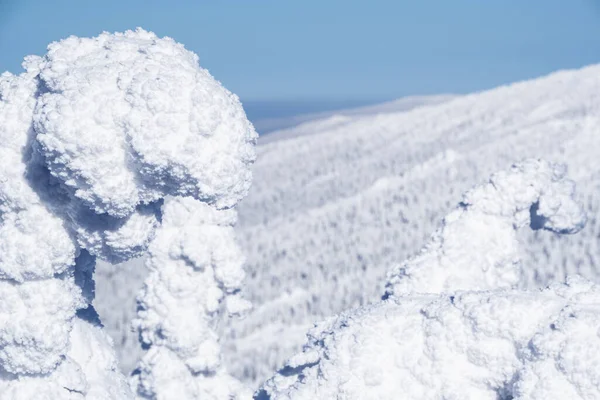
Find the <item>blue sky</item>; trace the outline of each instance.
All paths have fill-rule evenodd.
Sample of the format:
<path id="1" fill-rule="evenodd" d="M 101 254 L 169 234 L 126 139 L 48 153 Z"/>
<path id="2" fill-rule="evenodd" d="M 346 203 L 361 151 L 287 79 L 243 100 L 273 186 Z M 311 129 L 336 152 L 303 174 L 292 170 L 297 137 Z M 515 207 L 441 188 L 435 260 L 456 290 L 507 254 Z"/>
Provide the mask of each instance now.
<path id="1" fill-rule="evenodd" d="M 70 35 L 95 35 L 103 30 L 114 31 L 141 26 L 162 36 L 171 36 L 199 54 L 201 64 L 244 100 L 307 100 L 365 102 L 390 99 L 406 95 L 448 92 L 461 93 L 489 88 L 501 84 L 542 75 L 558 69 L 577 67 L 600 61 L 600 0 L 388 0 L 302 0 L 197 0 L 193 1 L 115 0 L 0 0 L 0 70 L 18 71 L 22 57 L 27 54 L 42 54 L 48 42 Z"/>

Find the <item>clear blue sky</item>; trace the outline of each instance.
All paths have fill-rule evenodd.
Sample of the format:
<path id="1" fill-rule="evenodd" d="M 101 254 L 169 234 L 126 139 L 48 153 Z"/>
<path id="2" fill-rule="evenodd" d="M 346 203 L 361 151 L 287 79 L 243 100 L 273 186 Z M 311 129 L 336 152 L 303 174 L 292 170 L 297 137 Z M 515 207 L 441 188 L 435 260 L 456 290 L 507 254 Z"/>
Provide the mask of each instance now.
<path id="1" fill-rule="evenodd" d="M 141 26 L 162 36 L 171 36 L 199 54 L 201 64 L 244 100 L 294 100 L 305 99 L 369 101 L 418 94 L 449 92 L 461 93 L 493 87 L 500 84 L 542 75 L 558 69 L 577 67 L 600 61 L 600 0 L 313 0 L 196 0 L 192 1 L 120 0 L 0 0 L 0 70 L 18 71 L 22 57 L 28 54 L 42 54 L 48 42 L 70 35 L 95 35 L 103 30 L 116 31 Z"/>

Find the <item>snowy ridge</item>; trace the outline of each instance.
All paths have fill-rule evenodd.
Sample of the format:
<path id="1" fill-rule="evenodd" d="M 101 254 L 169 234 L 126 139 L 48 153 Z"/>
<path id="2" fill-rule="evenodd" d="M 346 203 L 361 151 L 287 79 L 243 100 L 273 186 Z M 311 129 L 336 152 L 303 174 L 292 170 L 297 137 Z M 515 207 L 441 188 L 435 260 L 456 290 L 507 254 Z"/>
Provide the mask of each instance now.
<path id="1" fill-rule="evenodd" d="M 270 142 L 318 133 L 333 126 L 346 123 L 351 120 L 363 116 L 384 114 L 408 111 L 420 107 L 438 104 L 448 101 L 456 97 L 453 95 L 432 95 L 430 96 L 409 96 L 385 103 L 343 110 L 301 115 L 293 117 L 266 119 L 256 121 L 255 126 L 259 132 L 271 132 L 260 136 L 259 144 L 265 144 Z"/>
<path id="2" fill-rule="evenodd" d="M 579 235 L 562 238 L 546 232 L 519 233 L 523 261 L 533 267 L 523 272 L 521 287 L 537 287 L 575 272 L 595 280 L 599 275 L 594 261 L 600 256 L 596 238 L 600 230 L 595 218 L 599 209 L 599 166 L 596 155 L 600 150 L 597 128 L 600 124 L 600 67 L 592 66 L 581 70 L 560 72 L 547 77 L 458 98 L 443 104 L 391 115 L 365 117 L 346 125 L 319 133 L 318 141 L 306 136 L 259 146 L 253 191 L 240 207 L 240 242 L 247 256 L 249 273 L 246 290 L 260 319 L 249 316 L 243 321 L 232 322 L 231 364 L 241 357 L 234 350 L 246 346 L 237 344 L 256 327 L 265 324 L 310 323 L 346 309 L 378 300 L 388 268 L 411 256 L 420 248 L 461 193 L 517 160 L 539 156 L 568 164 L 569 175 L 582 189 L 579 195 L 592 218 Z M 285 302 L 265 320 L 260 312 L 263 303 L 272 310 L 282 293 L 295 291 L 299 287 L 307 291 L 305 299 L 292 306 Z M 291 333 L 288 340 L 275 343 L 267 339 L 265 345 L 277 347 L 281 362 L 300 345 L 300 336 Z M 236 374 L 259 380 L 276 365 L 252 366 L 243 361 Z M 241 356 L 248 361 L 263 356 L 256 350 Z M 271 290 L 265 290 L 265 282 L 271 282 Z M 532 258 L 544 261 L 531 263 Z"/>
<path id="3" fill-rule="evenodd" d="M 518 243 L 515 231 L 527 225 L 534 229 L 544 229 L 558 233 L 576 233 L 584 227 L 586 220 L 585 214 L 573 199 L 575 183 L 566 179 L 564 166 L 551 164 L 538 160 L 529 160 L 521 164 L 513 165 L 510 170 L 494 173 L 488 183 L 467 191 L 458 207 L 444 218 L 441 226 L 432 236 L 420 253 L 392 269 L 388 275 L 385 295 L 408 295 L 414 293 L 437 293 L 466 290 L 483 290 L 518 287 L 521 276 L 521 262 Z"/>

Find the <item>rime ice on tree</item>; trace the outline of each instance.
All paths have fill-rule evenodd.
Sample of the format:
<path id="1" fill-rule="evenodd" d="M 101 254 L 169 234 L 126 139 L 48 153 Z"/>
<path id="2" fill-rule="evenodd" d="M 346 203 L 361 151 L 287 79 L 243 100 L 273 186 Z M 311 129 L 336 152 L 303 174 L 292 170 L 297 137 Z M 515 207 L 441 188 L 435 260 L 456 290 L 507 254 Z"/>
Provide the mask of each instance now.
<path id="1" fill-rule="evenodd" d="M 233 381 L 218 364 L 218 344 L 210 326 L 223 300 L 228 311 L 234 313 L 247 306 L 237 293 L 244 273 L 231 229 L 236 213 L 231 209 L 247 192 L 252 177 L 248 167 L 254 160 L 255 131 L 246 118 L 238 99 L 198 66 L 197 57 L 172 40 L 139 30 L 122 34 L 104 34 L 92 39 L 71 38 L 49 45 L 47 56 L 27 58 L 25 65 L 27 72 L 19 76 L 4 74 L 0 80 L 0 164 L 0 368 L 0 392 L 16 399 L 50 398 L 125 399 L 133 396 L 116 366 L 109 337 L 104 334 L 92 305 L 94 286 L 92 276 L 96 257 L 115 263 L 141 255 L 153 240 L 149 267 L 156 272 L 148 283 L 146 295 L 156 288 L 157 299 L 144 298 L 139 324 L 145 344 L 150 346 L 149 356 L 144 358 L 139 389 L 140 396 L 167 398 L 152 364 L 147 362 L 151 354 L 169 352 L 181 383 L 204 370 L 212 383 L 188 387 L 193 396 L 202 395 L 205 387 L 233 389 Z M 178 306 L 183 320 L 172 313 L 163 321 L 145 317 L 160 314 L 164 305 Z M 189 301 L 185 302 L 175 285 L 192 283 Z M 168 304 L 170 293 L 178 300 Z M 182 276 L 168 276 L 171 271 Z"/>
<path id="2" fill-rule="evenodd" d="M 243 257 L 235 243 L 233 227 L 236 217 L 234 210 L 219 210 L 191 198 L 168 198 L 163 208 L 162 223 L 150 247 L 147 265 L 151 272 L 138 299 L 139 306 L 137 324 L 142 343 L 149 348 L 134 375 L 139 393 L 147 398 L 178 399 L 205 398 L 214 399 L 249 398 L 251 393 L 245 393 L 240 384 L 226 374 L 220 363 L 220 348 L 215 329 L 220 310 L 233 315 L 244 310 L 248 304 L 237 295 L 244 276 L 242 267 Z"/>
<path id="3" fill-rule="evenodd" d="M 45 65 L 45 60 L 30 57 L 25 64 L 27 72 L 19 76 L 4 74 L 0 79 L 0 208 L 0 388 L 1 397 L 19 400 L 40 399 L 127 399 L 132 395 L 124 377 L 118 370 L 110 339 L 102 330 L 92 306 L 94 288 L 91 278 L 96 258 L 79 243 L 88 235 L 102 235 L 97 226 L 89 225 L 76 215 L 82 206 L 49 170 L 37 141 L 40 130 L 34 128 L 33 121 L 40 110 L 40 98 L 48 94 L 40 74 Z"/>
<path id="4" fill-rule="evenodd" d="M 388 275 L 387 293 L 397 295 L 416 293 L 436 293 L 460 290 L 482 290 L 513 287 L 518 284 L 522 267 L 519 255 L 519 244 L 514 231 L 528 224 L 534 229 L 544 229 L 559 233 L 576 233 L 585 225 L 586 216 L 574 199 L 574 183 L 565 177 L 566 169 L 562 166 L 539 160 L 527 160 L 508 169 L 493 174 L 488 183 L 474 188 L 465 194 L 461 203 L 455 210 L 444 218 L 442 225 L 432 236 L 429 242 L 419 254 L 394 268 Z"/>

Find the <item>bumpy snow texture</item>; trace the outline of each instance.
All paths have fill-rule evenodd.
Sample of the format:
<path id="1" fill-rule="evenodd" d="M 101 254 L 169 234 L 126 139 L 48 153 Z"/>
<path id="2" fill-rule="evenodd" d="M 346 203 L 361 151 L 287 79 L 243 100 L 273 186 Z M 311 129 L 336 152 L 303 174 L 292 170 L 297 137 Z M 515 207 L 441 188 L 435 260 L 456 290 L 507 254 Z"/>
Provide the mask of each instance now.
<path id="1" fill-rule="evenodd" d="M 246 192 L 250 184 L 249 164 L 253 161 L 256 133 L 246 118 L 238 99 L 198 66 L 197 57 L 172 40 L 139 30 L 122 34 L 104 34 L 92 39 L 71 38 L 50 45 L 46 57 L 28 57 L 23 65 L 27 71 L 17 77 L 7 73 L 0 76 L 0 274 L 0 399 L 110 399 L 133 398 L 123 375 L 118 372 L 110 339 L 104 334 L 91 302 L 94 297 L 93 271 L 96 257 L 113 263 L 139 256 L 149 245 L 159 224 L 161 202 L 167 196 L 191 196 L 182 207 L 210 208 L 214 214 L 233 212 L 217 210 L 232 207 Z M 234 293 L 243 275 L 238 261 L 223 260 L 223 266 L 202 281 L 214 292 L 214 286 L 233 297 L 231 309 L 242 303 Z M 176 236 L 181 243 L 195 239 L 182 233 Z M 204 369 L 214 376 L 215 361 Z M 214 303 L 226 296 L 213 294 L 209 296 Z M 228 227 L 221 236 L 231 243 Z M 202 256 L 181 250 L 184 257 Z M 205 326 L 184 328 L 206 330 Z M 220 248 L 214 257 L 222 257 Z M 176 278 L 164 276 L 166 282 Z"/>
<path id="2" fill-rule="evenodd" d="M 564 168 L 541 161 L 528 161 L 493 176 L 489 182 L 468 192 L 459 207 L 445 218 L 444 223 L 421 253 L 390 272 L 385 300 L 378 304 L 343 313 L 318 325 L 310 332 L 303 352 L 291 358 L 285 367 L 256 394 L 255 399 L 303 399 L 326 398 L 353 399 L 547 399 L 600 399 L 600 376 L 598 370 L 600 342 L 600 287 L 580 277 L 569 278 L 565 284 L 554 284 L 542 291 L 526 291 L 517 289 L 521 263 L 515 250 L 517 229 L 528 223 L 534 228 L 543 228 L 563 233 L 575 233 L 585 224 L 585 213 L 573 200 L 573 183 L 564 179 Z"/>
<path id="3" fill-rule="evenodd" d="M 516 287 L 519 283 L 522 269 L 518 242 L 515 230 L 528 224 L 532 229 L 544 229 L 559 233 L 575 233 L 582 229 L 586 221 L 585 214 L 573 198 L 574 192 L 574 182 L 565 179 L 565 167 L 536 160 L 529 160 L 504 171 L 494 174 L 488 183 L 467 192 L 458 208 L 445 217 L 441 227 L 432 237 L 421 253 L 393 269 L 388 278 L 387 294 L 436 293 L 461 290 L 481 290 Z"/>
<path id="4" fill-rule="evenodd" d="M 252 391 L 246 391 L 241 384 L 229 376 L 221 366 L 221 352 L 215 327 L 222 307 L 228 315 L 238 314 L 249 308 L 249 303 L 239 297 L 239 292 L 244 276 L 243 264 L 244 259 L 235 242 L 233 227 L 237 216 L 234 210 L 219 210 L 191 198 L 167 198 L 163 207 L 162 223 L 150 247 L 147 265 L 151 272 L 139 297 L 138 316 L 135 323 L 144 346 L 149 348 L 133 376 L 133 386 L 137 387 L 140 395 L 152 399 L 216 399 L 249 398 Z"/>

